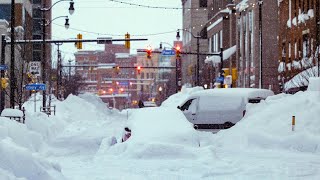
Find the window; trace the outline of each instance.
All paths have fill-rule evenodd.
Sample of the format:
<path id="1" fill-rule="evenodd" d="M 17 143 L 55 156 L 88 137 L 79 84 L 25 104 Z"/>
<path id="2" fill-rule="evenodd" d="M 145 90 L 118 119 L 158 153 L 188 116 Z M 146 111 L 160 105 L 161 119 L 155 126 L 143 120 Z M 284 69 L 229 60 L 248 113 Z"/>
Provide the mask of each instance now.
<path id="1" fill-rule="evenodd" d="M 9 21 L 11 18 L 11 5 L 9 4 L 10 5 L 6 4 L 0 4 L 0 19 L 5 19 Z"/>
<path id="2" fill-rule="evenodd" d="M 199 0 L 199 7 L 203 7 L 201 8 L 206 7 L 207 7 L 207 0 Z"/>
<path id="3" fill-rule="evenodd" d="M 184 104 L 180 107 L 181 111 L 183 111 L 188 110 L 191 104 L 194 99 L 191 99 L 189 100 Z"/>
<path id="4" fill-rule="evenodd" d="M 33 4 L 41 4 L 41 0 L 33 0 Z"/>

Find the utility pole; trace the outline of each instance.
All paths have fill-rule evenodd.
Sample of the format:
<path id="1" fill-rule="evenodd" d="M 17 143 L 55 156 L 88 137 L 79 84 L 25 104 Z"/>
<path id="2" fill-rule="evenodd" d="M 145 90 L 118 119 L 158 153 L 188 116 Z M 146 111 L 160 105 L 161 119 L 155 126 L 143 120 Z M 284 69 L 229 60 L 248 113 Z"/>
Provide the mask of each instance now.
<path id="1" fill-rule="evenodd" d="M 61 100 L 60 99 L 59 95 L 60 96 L 61 80 L 62 80 L 61 73 L 62 75 L 61 70 L 61 53 L 59 48 L 62 43 L 56 43 L 57 47 L 58 58 L 57 61 L 57 75 L 56 73 L 57 79 L 57 86 L 56 95 L 57 99 Z"/>
<path id="2" fill-rule="evenodd" d="M 68 61 L 69 63 L 69 74 L 68 79 L 70 82 L 71 76 L 71 61 L 73 60 L 69 59 Z"/>
<path id="3" fill-rule="evenodd" d="M 2 34 L 1 39 L 1 65 L 4 65 L 5 63 L 5 45 L 6 43 L 5 36 L 6 35 Z M 1 89 L 0 107 L 0 112 L 2 112 L 2 111 L 5 107 L 5 94 L 4 89 Z M 1 74 L 1 78 L 4 78 L 5 73 L 4 72 L 2 69 Z"/>
<path id="4" fill-rule="evenodd" d="M 317 56 L 318 72 L 318 77 L 320 77 L 320 56 L 319 58 L 320 54 L 320 31 L 319 33 L 320 29 L 320 7 L 319 7 L 320 5 L 319 0 L 317 0 L 316 3 L 316 28 L 317 26 L 316 31 L 316 50 Z"/>
<path id="5" fill-rule="evenodd" d="M 43 11 L 42 14 L 42 41 L 43 39 L 42 49 L 43 53 L 42 54 L 42 72 L 41 70 L 42 76 L 42 80 L 43 84 L 46 84 L 46 45 L 45 40 L 46 28 L 45 26 L 46 22 L 45 15 L 45 11 Z M 46 90 L 44 90 L 43 93 L 43 102 L 42 107 L 45 108 L 46 106 Z M 43 3 L 43 7 L 45 7 L 45 3 Z"/>
<path id="6" fill-rule="evenodd" d="M 199 53 L 200 49 L 200 44 L 199 40 L 201 36 L 199 36 L 199 32 L 197 36 L 195 36 L 197 40 L 197 74 L 196 72 L 197 76 L 197 81 L 196 86 L 199 86 L 200 85 L 199 80 L 200 72 L 199 74 L 200 64 L 199 66 L 200 62 L 199 64 L 200 58 L 200 53 L 199 55 L 200 51 Z"/>
<path id="7" fill-rule="evenodd" d="M 16 79 L 14 69 L 15 71 L 15 48 L 14 43 L 11 43 L 11 55 L 10 72 L 10 107 L 13 108 L 14 108 L 15 104 L 14 97 L 15 99 L 14 89 L 15 91 L 16 85 Z M 11 0 L 11 42 L 14 42 L 15 38 L 15 33 L 14 29 L 15 21 L 15 0 Z"/>
<path id="8" fill-rule="evenodd" d="M 258 1 L 259 7 L 259 34 L 260 50 L 260 76 L 259 87 L 260 89 L 263 88 L 263 71 L 262 73 L 263 69 L 262 54 L 263 49 L 261 48 L 263 48 L 262 39 L 262 7 L 263 1 L 261 0 Z"/>

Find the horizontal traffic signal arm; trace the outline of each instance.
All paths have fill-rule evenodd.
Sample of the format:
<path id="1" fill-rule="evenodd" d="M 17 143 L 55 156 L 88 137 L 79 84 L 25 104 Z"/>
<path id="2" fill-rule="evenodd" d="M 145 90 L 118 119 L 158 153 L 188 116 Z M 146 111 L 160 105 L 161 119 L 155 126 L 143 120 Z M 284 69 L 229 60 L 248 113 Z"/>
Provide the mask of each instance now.
<path id="1" fill-rule="evenodd" d="M 77 65 L 63 65 L 60 67 L 109 67 L 111 69 L 116 69 L 114 68 L 119 67 L 119 69 L 123 68 L 124 69 L 135 69 L 138 67 L 136 66 L 122 66 L 106 65 L 90 64 L 85 64 L 79 65 L 75 64 Z M 146 67 L 140 66 L 142 70 L 143 69 L 149 69 L 147 68 L 152 69 L 152 68 L 155 69 L 173 69 L 177 67 L 173 66 L 158 66 Z"/>
<path id="2" fill-rule="evenodd" d="M 44 40 L 46 41 L 40 40 L 16 40 L 15 39 L 14 44 L 26 44 L 30 43 L 35 44 L 42 44 L 43 42 L 48 43 L 68 43 L 85 42 L 96 42 L 100 44 L 102 44 L 119 41 L 147 41 L 148 39 L 113 39 L 106 38 L 108 39 L 76 39 L 58 40 Z M 11 40 L 7 40 L 6 39 L 5 44 L 10 44 L 12 43 Z"/>
<path id="3" fill-rule="evenodd" d="M 199 54 L 200 55 L 215 56 L 220 56 L 221 54 L 221 52 L 217 53 L 204 53 L 190 52 L 185 52 L 181 51 L 180 54 L 190 54 L 195 55 Z M 152 53 L 160 53 L 161 55 L 162 51 L 152 51 Z M 137 52 L 148 52 L 145 50 L 137 50 Z M 174 50 L 173 48 L 172 50 Z"/>
<path id="4" fill-rule="evenodd" d="M 142 69 L 174 69 L 177 67 L 173 66 L 152 66 L 146 67 L 140 66 L 142 71 Z M 119 66 L 120 70 L 121 68 L 126 69 L 135 68 L 135 69 L 138 67 L 136 66 L 132 67 L 134 66 L 128 67 L 123 67 Z M 115 68 L 114 66 L 113 68 Z"/>

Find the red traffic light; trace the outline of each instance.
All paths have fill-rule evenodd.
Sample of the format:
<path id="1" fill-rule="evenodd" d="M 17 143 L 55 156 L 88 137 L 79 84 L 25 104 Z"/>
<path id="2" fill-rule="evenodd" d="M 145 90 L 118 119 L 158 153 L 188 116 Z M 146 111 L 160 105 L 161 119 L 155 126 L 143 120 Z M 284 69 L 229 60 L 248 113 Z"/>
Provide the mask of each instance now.
<path id="1" fill-rule="evenodd" d="M 136 67 L 138 74 L 140 74 L 141 68 L 141 66 L 138 66 Z"/>
<path id="2" fill-rule="evenodd" d="M 152 49 L 149 45 L 146 50 L 147 56 L 148 59 L 152 59 L 151 58 Z"/>
<path id="3" fill-rule="evenodd" d="M 181 49 L 181 47 L 180 46 L 176 46 L 175 49 L 176 53 L 176 57 L 180 57 Z"/>

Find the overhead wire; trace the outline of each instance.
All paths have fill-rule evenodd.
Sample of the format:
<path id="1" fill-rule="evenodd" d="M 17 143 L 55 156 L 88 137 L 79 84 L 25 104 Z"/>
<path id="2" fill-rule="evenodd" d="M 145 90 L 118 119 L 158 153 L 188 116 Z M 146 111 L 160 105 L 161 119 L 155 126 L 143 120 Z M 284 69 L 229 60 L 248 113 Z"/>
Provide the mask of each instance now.
<path id="1" fill-rule="evenodd" d="M 125 35 L 123 34 L 116 34 L 102 33 L 91 31 L 89 31 L 81 29 L 69 27 L 69 29 L 76 31 L 82 32 L 85 33 L 99 35 L 116 36 L 121 36 L 121 37 Z M 154 36 L 159 35 L 172 33 L 177 31 L 176 30 L 172 30 L 172 31 L 161 32 L 157 33 L 143 34 L 129 34 L 132 36 Z M 64 27 L 66 26 L 55 23 L 51 23 L 57 26 Z"/>

